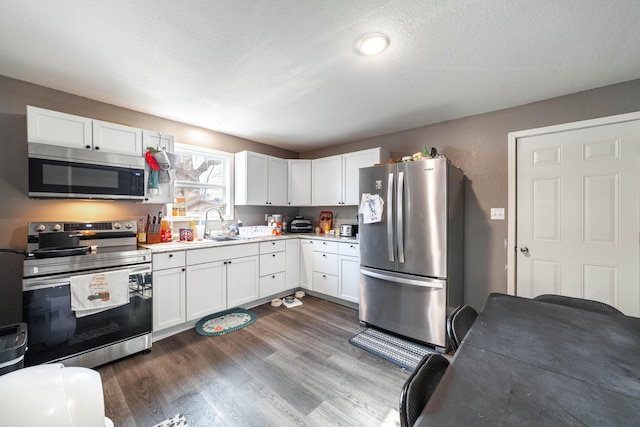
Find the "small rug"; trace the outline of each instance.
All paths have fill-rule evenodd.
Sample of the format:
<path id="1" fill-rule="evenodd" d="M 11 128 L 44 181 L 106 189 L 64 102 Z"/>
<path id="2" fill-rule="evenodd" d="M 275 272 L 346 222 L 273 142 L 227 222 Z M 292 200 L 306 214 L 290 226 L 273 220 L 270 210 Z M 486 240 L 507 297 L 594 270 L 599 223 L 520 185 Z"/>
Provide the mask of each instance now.
<path id="1" fill-rule="evenodd" d="M 254 312 L 241 308 L 233 308 L 228 310 L 207 316 L 200 320 L 196 325 L 196 332 L 201 335 L 206 336 L 217 336 L 232 332 L 241 329 L 250 325 L 256 321 L 257 317 Z"/>
<path id="2" fill-rule="evenodd" d="M 410 371 L 414 369 L 422 358 L 427 354 L 438 353 L 435 349 L 371 328 L 367 329 L 348 340 L 350 343 L 377 356 L 382 358 Z"/>
<path id="3" fill-rule="evenodd" d="M 185 416 L 182 414 L 178 414 L 160 423 L 155 425 L 154 427 L 188 427 L 188 425 Z"/>

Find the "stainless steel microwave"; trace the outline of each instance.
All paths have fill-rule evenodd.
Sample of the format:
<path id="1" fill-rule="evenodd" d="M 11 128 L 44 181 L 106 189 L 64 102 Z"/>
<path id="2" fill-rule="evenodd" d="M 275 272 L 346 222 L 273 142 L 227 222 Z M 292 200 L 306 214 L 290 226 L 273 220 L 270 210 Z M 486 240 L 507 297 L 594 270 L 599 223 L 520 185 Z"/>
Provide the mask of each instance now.
<path id="1" fill-rule="evenodd" d="M 29 196 L 35 198 L 68 198 L 144 200 L 144 159 L 135 157 L 104 153 L 85 152 L 81 150 L 29 143 Z"/>

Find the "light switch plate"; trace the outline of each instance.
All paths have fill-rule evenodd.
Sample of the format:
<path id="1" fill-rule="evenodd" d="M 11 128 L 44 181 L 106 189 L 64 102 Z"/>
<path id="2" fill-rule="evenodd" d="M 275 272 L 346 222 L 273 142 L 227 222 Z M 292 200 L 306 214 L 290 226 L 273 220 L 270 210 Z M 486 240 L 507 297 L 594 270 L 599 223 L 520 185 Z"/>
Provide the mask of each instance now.
<path id="1" fill-rule="evenodd" d="M 504 208 L 491 208 L 491 220 L 504 220 L 505 218 L 505 212 Z"/>

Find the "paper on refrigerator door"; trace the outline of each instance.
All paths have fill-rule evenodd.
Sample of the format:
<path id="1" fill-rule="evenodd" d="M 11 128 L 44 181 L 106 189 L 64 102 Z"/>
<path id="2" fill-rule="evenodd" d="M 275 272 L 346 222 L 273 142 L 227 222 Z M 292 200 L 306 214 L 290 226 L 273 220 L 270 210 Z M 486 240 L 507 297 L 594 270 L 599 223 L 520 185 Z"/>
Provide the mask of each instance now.
<path id="1" fill-rule="evenodd" d="M 367 224 L 379 222 L 382 220 L 382 215 L 384 207 L 384 202 L 381 197 L 377 194 L 372 195 L 368 193 L 363 193 L 361 199 L 359 211 L 363 216 L 363 223 Z"/>

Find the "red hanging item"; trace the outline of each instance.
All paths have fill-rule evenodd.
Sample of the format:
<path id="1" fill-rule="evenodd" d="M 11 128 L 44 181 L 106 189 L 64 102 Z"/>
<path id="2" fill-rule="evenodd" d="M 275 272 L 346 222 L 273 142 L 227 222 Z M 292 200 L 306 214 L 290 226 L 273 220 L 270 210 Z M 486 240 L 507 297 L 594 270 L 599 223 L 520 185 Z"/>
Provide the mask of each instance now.
<path id="1" fill-rule="evenodd" d="M 154 157 L 152 152 L 150 151 L 145 152 L 145 157 L 147 162 L 151 168 L 152 169 L 156 171 L 160 170 L 160 167 L 158 163 Z"/>

